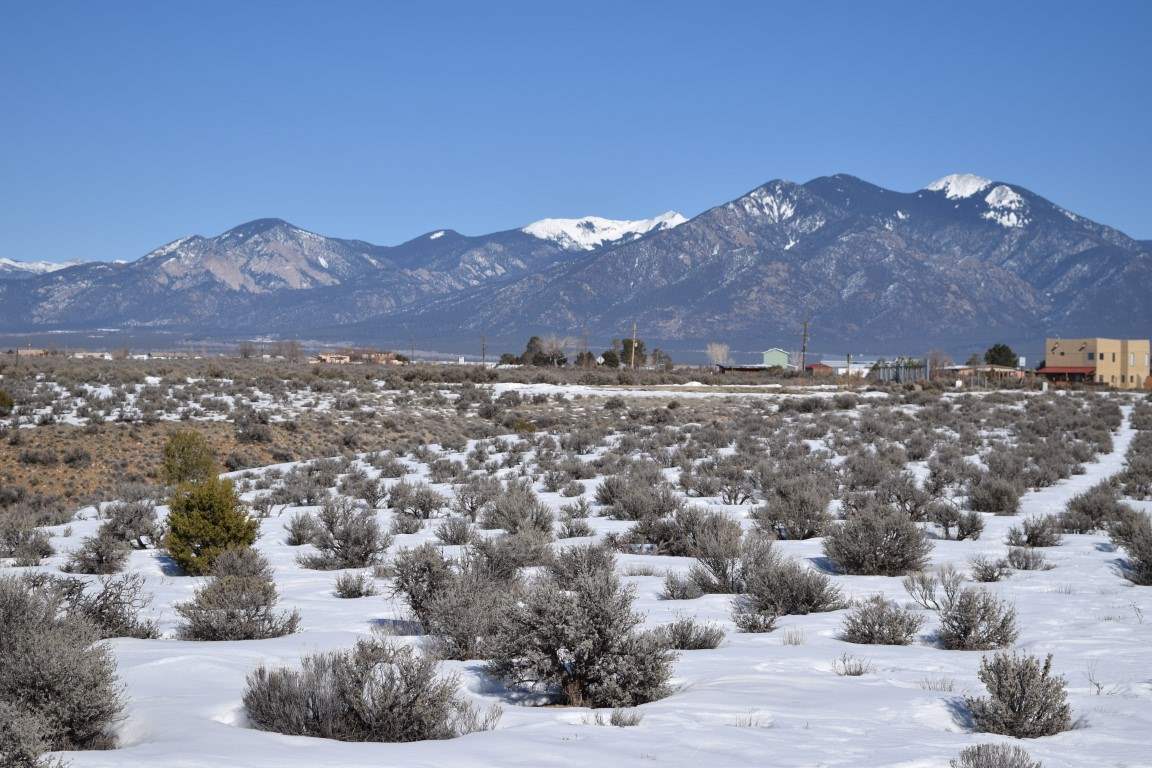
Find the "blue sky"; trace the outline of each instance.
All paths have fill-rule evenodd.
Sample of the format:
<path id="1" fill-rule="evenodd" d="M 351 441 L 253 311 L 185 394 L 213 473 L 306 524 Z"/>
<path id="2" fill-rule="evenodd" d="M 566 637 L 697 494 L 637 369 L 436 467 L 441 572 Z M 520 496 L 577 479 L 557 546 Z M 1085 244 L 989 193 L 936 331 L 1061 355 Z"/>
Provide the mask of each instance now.
<path id="1" fill-rule="evenodd" d="M 948 172 L 969 172 L 1020 184 L 1062 205 L 1139 237 L 1152 238 L 1152 45 L 1152 3 L 968 2 L 545 3 L 65 3 L 0 2 L 0 257 L 24 259 L 132 259 L 184 233 L 213 234 L 253 218 L 275 215 L 317 232 L 391 244 L 443 226 L 478 235 L 550 216 L 644 217 L 672 208 L 691 216 L 776 177 L 799 181 L 843 171 L 893 189 L 913 190 Z"/>

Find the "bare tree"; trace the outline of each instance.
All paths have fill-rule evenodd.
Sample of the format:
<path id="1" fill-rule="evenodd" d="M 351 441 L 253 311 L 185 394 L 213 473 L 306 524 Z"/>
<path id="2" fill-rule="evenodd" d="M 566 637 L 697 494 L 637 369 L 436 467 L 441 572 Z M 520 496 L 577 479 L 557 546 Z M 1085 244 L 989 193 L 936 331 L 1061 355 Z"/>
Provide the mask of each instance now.
<path id="1" fill-rule="evenodd" d="M 718 342 L 709 342 L 706 348 L 706 352 L 711 363 L 715 365 L 723 365 L 728 363 L 730 350 L 729 345 Z"/>

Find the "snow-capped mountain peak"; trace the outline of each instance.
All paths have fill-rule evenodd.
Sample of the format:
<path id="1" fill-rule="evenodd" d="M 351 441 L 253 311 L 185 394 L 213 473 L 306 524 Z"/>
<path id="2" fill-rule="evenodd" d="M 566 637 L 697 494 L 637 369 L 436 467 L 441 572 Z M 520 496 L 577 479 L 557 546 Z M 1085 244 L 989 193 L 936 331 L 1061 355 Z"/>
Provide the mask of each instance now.
<path id="1" fill-rule="evenodd" d="M 961 199 L 968 198 L 982 191 L 992 184 L 992 180 L 972 174 L 951 174 L 935 180 L 924 188 L 929 191 L 943 191 L 948 199 Z"/>
<path id="2" fill-rule="evenodd" d="M 682 215 L 672 210 L 652 218 L 637 220 L 615 220 L 592 216 L 572 219 L 550 218 L 531 223 L 523 228 L 523 232 L 537 238 L 550 241 L 568 250 L 592 250 L 603 245 L 635 239 L 650 232 L 671 229 L 688 220 Z"/>
<path id="3" fill-rule="evenodd" d="M 74 262 L 21 261 L 4 258 L 0 258 L 0 273 L 17 274 L 25 274 L 31 276 L 49 273 L 77 265 L 82 262 Z"/>

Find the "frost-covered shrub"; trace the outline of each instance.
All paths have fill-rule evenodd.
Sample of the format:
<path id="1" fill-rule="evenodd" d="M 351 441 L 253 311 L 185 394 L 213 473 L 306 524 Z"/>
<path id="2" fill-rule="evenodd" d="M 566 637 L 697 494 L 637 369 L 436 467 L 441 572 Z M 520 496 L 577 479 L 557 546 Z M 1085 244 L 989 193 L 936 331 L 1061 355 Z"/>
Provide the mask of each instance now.
<path id="1" fill-rule="evenodd" d="M 482 511 L 479 522 L 482 527 L 488 529 L 502 529 L 509 533 L 517 533 L 531 529 L 550 534 L 552 529 L 553 517 L 551 510 L 534 493 L 529 482 L 510 479 L 505 484 L 502 490 L 491 497 Z"/>
<path id="2" fill-rule="evenodd" d="M 1085 534 L 1105 529 L 1121 519 L 1130 511 L 1131 507 L 1119 501 L 1116 490 L 1107 483 L 1101 483 L 1069 500 L 1063 512 L 1058 519 L 1059 525 L 1064 532 Z"/>
<path id="3" fill-rule="evenodd" d="M 647 517 L 640 520 L 619 540 L 621 548 L 635 553 L 678 556 L 696 556 L 702 538 L 719 539 L 739 533 L 739 524 L 721 513 L 708 511 L 697 507 L 683 507 L 667 517 Z"/>
<path id="4" fill-rule="evenodd" d="M 558 584 L 562 586 L 573 583 L 581 577 L 598 572 L 613 572 L 615 568 L 615 554 L 612 549 L 600 544 L 589 544 L 589 545 L 561 548 L 554 556 L 548 567 L 551 574 Z"/>
<path id="5" fill-rule="evenodd" d="M 882 510 L 868 510 L 849 515 L 845 521 L 828 529 L 824 543 L 824 551 L 845 573 L 852 574 L 895 576 L 923 568 L 932 549 L 931 544 L 917 525 L 903 512 L 890 508 Z"/>
<path id="6" fill-rule="evenodd" d="M 950 761 L 950 768 L 1042 768 L 1042 763 L 1033 760 L 1027 752 L 1018 746 L 1002 744 L 980 744 L 963 749 L 957 758 Z"/>
<path id="7" fill-rule="evenodd" d="M 471 553 L 466 553 L 460 560 L 452 564 L 449 578 L 440 588 L 429 595 L 426 602 L 423 621 L 424 628 L 434 639 L 428 644 L 438 657 L 458 660 L 491 658 L 492 652 L 492 640 L 504 615 L 519 595 L 520 583 L 516 577 L 506 579 L 490 571 L 486 560 Z"/>
<path id="8" fill-rule="evenodd" d="M 755 509 L 752 514 L 761 530 L 780 539 L 805 539 L 822 535 L 831 518 L 827 511 L 832 495 L 830 488 L 812 474 L 779 478 L 765 495 L 764 503 Z"/>
<path id="9" fill-rule="evenodd" d="M 1005 735 L 1017 738 L 1035 738 L 1057 734 L 1072 728 L 1070 709 L 1067 703 L 1064 678 L 1051 674 L 1051 654 L 1042 661 L 1035 657 L 1010 653 L 999 653 L 990 658 L 983 658 L 978 676 L 988 691 L 988 697 L 967 697 L 965 701 L 978 731 Z"/>
<path id="10" fill-rule="evenodd" d="M 1012 527 L 1008 532 L 1006 539 L 1007 544 L 1014 547 L 1051 547 L 1060 545 L 1060 529 L 1056 518 L 1052 516 L 1041 516 L 1027 519 L 1023 521 L 1020 527 Z"/>
<path id="11" fill-rule="evenodd" d="M 659 518 L 675 514 L 685 506 L 684 500 L 677 495 L 672 487 L 662 482 L 651 485 L 645 485 L 632 480 L 615 499 L 608 513 L 613 517 L 623 520 L 641 520 L 647 518 Z"/>
<path id="12" fill-rule="evenodd" d="M 115 661 L 107 646 L 98 642 L 101 633 L 94 624 L 69 610 L 64 595 L 53 581 L 0 575 L 0 684 L 0 702 L 15 715 L 12 719 L 0 712 L 0 720 L 6 721 L 8 730 L 1 738 L 17 741 L 17 747 L 31 753 L 41 749 L 58 750 L 106 749 L 115 745 L 114 727 L 124 707 L 115 673 Z"/>
<path id="13" fill-rule="evenodd" d="M 495 538 L 482 540 L 473 545 L 472 549 L 484 561 L 491 572 L 501 578 L 513 579 L 521 567 L 549 565 L 553 556 L 551 536 L 533 528 L 518 533 L 501 535 Z"/>
<path id="14" fill-rule="evenodd" d="M 334 584 L 334 595 L 339 598 L 346 599 L 353 599 L 377 595 L 377 588 L 372 578 L 362 573 L 353 573 L 347 572 L 339 574 Z"/>
<path id="15" fill-rule="evenodd" d="M 546 691 L 555 695 L 560 702 L 577 706 L 606 707 L 631 707 L 666 696 L 674 658 L 657 634 L 636 631 L 644 617 L 632 610 L 633 590 L 623 587 L 613 574 L 600 572 L 581 577 L 564 590 L 550 578 L 535 582 L 505 614 L 495 637 L 493 658 L 488 667 L 490 673 L 513 686 Z"/>
<path id="16" fill-rule="evenodd" d="M 117 576 L 107 577 L 90 584 L 76 578 L 60 578 L 44 584 L 45 588 L 52 588 L 58 591 L 68 615 L 83 618 L 95 627 L 101 639 L 124 637 L 151 639 L 158 637 L 158 629 L 154 621 L 140 617 L 140 613 L 151 603 L 151 596 L 143 593 L 144 577 L 139 574 L 124 574 Z"/>
<path id="17" fill-rule="evenodd" d="M 704 592 L 696 581 L 690 576 L 683 576 L 669 572 L 665 578 L 661 599 L 672 600 L 684 600 L 695 599 L 703 596 Z"/>
<path id="18" fill-rule="evenodd" d="M 104 507 L 103 513 L 107 519 L 100 530 L 100 534 L 114 540 L 126 542 L 136 549 L 144 549 L 159 542 L 162 535 L 162 528 L 158 525 L 154 504 L 149 500 L 138 500 L 130 502 L 117 502 Z"/>
<path id="19" fill-rule="evenodd" d="M 855 605 L 845 618 L 840 638 L 848 642 L 861 644 L 904 645 L 910 644 L 923 623 L 924 617 L 900 607 L 894 602 L 885 599 L 880 595 L 876 595 Z"/>
<path id="20" fill-rule="evenodd" d="M 768 544 L 748 551 L 741 563 L 742 592 L 732 601 L 735 616 L 753 614 L 764 616 L 799 615 L 837 610 L 845 606 L 841 591 L 825 574 L 801 564 L 794 559 L 782 556 Z"/>
<path id="21" fill-rule="evenodd" d="M 291 516 L 284 526 L 286 533 L 285 543 L 289 546 L 300 546 L 310 543 L 317 530 L 317 523 L 313 516 L 304 512 L 297 512 Z"/>
<path id="22" fill-rule="evenodd" d="M 64 569 L 69 572 L 87 574 L 114 574 L 122 570 L 128 559 L 130 548 L 127 543 L 103 534 L 103 527 L 98 535 L 85 538 L 82 542 L 80 548 L 71 553 Z"/>
<path id="23" fill-rule="evenodd" d="M 460 517 L 449 517 L 435 529 L 436 538 L 444 545 L 467 545 L 476 538 L 476 533 L 468 519 Z"/>
<path id="24" fill-rule="evenodd" d="M 498 479 L 484 475 L 477 475 L 470 478 L 463 483 L 455 486 L 455 495 L 453 503 L 453 508 L 458 514 L 475 522 L 482 511 L 491 499 L 501 492 L 503 487 Z"/>
<path id="25" fill-rule="evenodd" d="M 49 741 L 51 734 L 51 728 L 48 722 L 39 714 L 27 711 L 5 701 L 0 701 L 0 755 L 4 760 L 4 765 L 13 768 L 64 768 L 66 764 L 61 761 L 45 759 L 42 755 L 51 749 Z"/>
<path id="26" fill-rule="evenodd" d="M 406 480 L 402 480 L 391 487 L 388 496 L 388 506 L 399 514 L 411 516 L 423 520 L 427 520 L 448 505 L 448 499 L 427 485 L 422 483 L 409 484 Z"/>
<path id="27" fill-rule="evenodd" d="M 0 509 L 0 557 L 8 557 L 16 559 L 16 565 L 25 566 L 37 566 L 43 558 L 54 554 L 54 549 L 50 541 L 50 535 L 45 531 L 35 528 L 40 522 L 29 512 L 10 509 Z"/>
<path id="28" fill-rule="evenodd" d="M 1011 481 L 986 472 L 975 477 L 968 484 L 968 506 L 978 512 L 990 512 L 996 515 L 1013 515 L 1020 511 L 1020 487 Z"/>
<path id="29" fill-rule="evenodd" d="M 999 581 L 1010 573 L 1010 567 L 1005 559 L 991 560 L 983 556 L 976 556 L 969 561 L 972 573 L 972 577 L 975 581 L 987 583 Z"/>
<path id="30" fill-rule="evenodd" d="M 956 593 L 955 597 L 942 606 L 940 612 L 941 625 L 938 637 L 942 647 L 951 650 L 989 650 L 1010 646 L 1017 637 L 1014 608 L 983 589 L 975 588 L 965 588 Z"/>
<path id="31" fill-rule="evenodd" d="M 902 584 L 913 600 L 925 608 L 939 612 L 941 622 L 937 640 L 948 650 L 990 650 L 1010 646 L 1017 637 L 1014 608 L 983 589 L 963 586 L 960 574 L 950 567 L 943 567 L 935 574 L 920 572 L 908 574 Z"/>
<path id="32" fill-rule="evenodd" d="M 682 617 L 671 623 L 661 626 L 657 631 L 665 645 L 669 648 L 675 650 L 690 650 L 713 649 L 719 646 L 725 636 L 723 630 L 719 626 L 712 624 L 702 624 L 689 617 Z"/>
<path id="33" fill-rule="evenodd" d="M 223 552 L 216 559 L 210 581 L 198 590 L 191 601 L 175 604 L 175 610 L 185 620 L 178 630 L 181 639 L 211 641 L 264 639 L 292 633 L 298 629 L 299 615 L 295 612 L 278 612 L 274 610 L 278 597 L 270 566 L 266 558 L 251 548 L 238 548 Z"/>
<path id="34" fill-rule="evenodd" d="M 376 563 L 391 543 L 391 538 L 382 532 L 372 510 L 358 506 L 349 499 L 342 497 L 326 499 L 315 518 L 317 525 L 310 541 L 319 554 L 299 556 L 298 561 L 305 567 L 323 570 L 331 570 L 369 567 Z"/>
<path id="35" fill-rule="evenodd" d="M 1009 566 L 1017 570 L 1027 571 L 1034 570 L 1047 570 L 1051 568 L 1042 552 L 1030 547 L 1010 547 L 1005 561 Z"/>
<path id="36" fill-rule="evenodd" d="M 460 694 L 457 676 L 439 677 L 434 659 L 419 655 L 411 647 L 394 645 L 381 639 L 362 639 L 350 650 L 315 654 L 302 658 L 300 669 L 259 667 L 248 676 L 243 701 L 249 720 L 259 729 L 278 733 L 362 742 L 407 742 L 434 739 L 446 739 L 494 727 L 500 715 L 498 708 L 482 714 Z"/>
<path id="37" fill-rule="evenodd" d="M 1125 550 L 1128 556 L 1124 572 L 1126 577 L 1135 584 L 1145 586 L 1152 586 L 1152 523 L 1147 514 L 1131 511 L 1112 527 L 1111 534 L 1114 543 Z"/>
<path id="38" fill-rule="evenodd" d="M 979 513 L 970 511 L 965 512 L 951 502 L 945 499 L 936 499 L 926 505 L 924 512 L 925 519 L 939 527 L 945 539 L 953 538 L 952 532 L 955 528 L 955 540 L 978 539 L 983 530 L 983 518 Z"/>

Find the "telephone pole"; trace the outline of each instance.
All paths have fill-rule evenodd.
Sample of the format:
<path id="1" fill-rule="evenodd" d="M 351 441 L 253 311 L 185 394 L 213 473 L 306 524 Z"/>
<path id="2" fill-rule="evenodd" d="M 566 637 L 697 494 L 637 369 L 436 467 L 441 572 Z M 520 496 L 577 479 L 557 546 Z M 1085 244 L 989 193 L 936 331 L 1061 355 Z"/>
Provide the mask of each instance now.
<path id="1" fill-rule="evenodd" d="M 630 366 L 635 371 L 636 355 L 637 333 L 637 324 L 634 319 L 632 333 L 631 357 Z"/>
<path id="2" fill-rule="evenodd" d="M 486 352 L 487 348 L 486 343 L 486 335 L 481 335 L 481 347 L 482 367 L 486 367 Z"/>
<path id="3" fill-rule="evenodd" d="M 801 354 L 801 375 L 806 375 L 807 371 L 806 364 L 806 358 L 808 343 L 808 337 L 809 321 L 806 319 L 803 323 L 802 343 Z"/>

